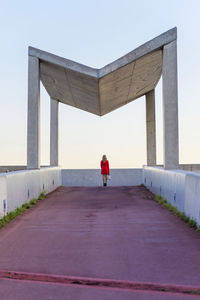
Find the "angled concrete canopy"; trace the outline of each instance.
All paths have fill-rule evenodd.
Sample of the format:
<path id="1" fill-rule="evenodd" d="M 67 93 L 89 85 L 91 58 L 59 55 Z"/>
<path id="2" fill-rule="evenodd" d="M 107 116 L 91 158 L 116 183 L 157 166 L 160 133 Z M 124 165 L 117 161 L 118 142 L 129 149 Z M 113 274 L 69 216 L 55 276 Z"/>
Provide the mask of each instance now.
<path id="1" fill-rule="evenodd" d="M 40 79 L 49 94 L 51 101 L 50 165 L 54 166 L 58 165 L 58 103 L 61 102 L 100 116 L 104 115 L 144 95 L 146 96 L 147 160 L 147 165 L 156 165 L 156 142 L 155 109 L 155 88 L 162 74 L 163 80 L 163 107 L 164 167 L 167 169 L 173 169 L 178 167 L 179 160 L 178 145 L 178 108 L 177 73 L 177 29 L 173 28 L 139 47 L 124 56 L 100 69 L 95 69 L 67 59 L 59 57 L 29 46 L 29 68 L 28 91 L 28 132 L 27 165 L 28 169 L 40 167 Z"/>
<path id="2" fill-rule="evenodd" d="M 168 44 L 176 39 L 177 31 L 175 27 L 159 36 L 137 48 L 124 56 L 100 69 L 94 69 L 70 60 L 62 58 L 35 48 L 29 47 L 29 56 L 37 57 L 40 62 L 40 78 L 50 97 L 61 102 L 89 112 L 97 115 L 102 116 L 114 110 L 119 107 L 128 103 L 144 95 L 154 89 L 161 76 L 162 70 L 162 49 L 164 45 Z"/>

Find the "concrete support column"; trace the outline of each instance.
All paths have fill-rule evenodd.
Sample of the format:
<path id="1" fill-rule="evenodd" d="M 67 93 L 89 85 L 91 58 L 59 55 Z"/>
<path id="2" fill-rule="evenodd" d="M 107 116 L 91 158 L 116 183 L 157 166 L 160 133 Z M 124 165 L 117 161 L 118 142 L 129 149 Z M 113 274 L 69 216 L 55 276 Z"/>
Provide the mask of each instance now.
<path id="1" fill-rule="evenodd" d="M 27 135 L 27 169 L 40 169 L 40 87 L 39 64 L 39 59 L 35 57 L 29 56 L 28 59 L 28 112 Z"/>
<path id="2" fill-rule="evenodd" d="M 178 127 L 178 98 L 177 75 L 177 42 L 176 40 L 164 46 L 163 51 L 163 112 L 163 119 L 164 125 L 163 123 L 164 137 L 164 169 L 174 169 L 178 168 L 179 162 L 179 150 Z"/>
<path id="3" fill-rule="evenodd" d="M 58 166 L 58 105 L 59 105 L 58 101 L 51 98 L 51 102 L 50 107 L 51 107 L 50 111 L 50 165 L 53 166 Z"/>
<path id="4" fill-rule="evenodd" d="M 155 114 L 155 90 L 153 90 L 146 94 L 146 131 L 147 151 L 147 166 L 151 166 L 156 165 L 156 133 Z"/>

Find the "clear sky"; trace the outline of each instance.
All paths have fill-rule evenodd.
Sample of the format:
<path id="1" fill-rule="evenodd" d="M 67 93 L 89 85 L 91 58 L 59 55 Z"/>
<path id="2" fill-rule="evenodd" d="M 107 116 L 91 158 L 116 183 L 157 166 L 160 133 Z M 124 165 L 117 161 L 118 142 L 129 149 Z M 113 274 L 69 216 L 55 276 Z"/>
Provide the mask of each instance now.
<path id="1" fill-rule="evenodd" d="M 200 95 L 199 91 L 200 77 L 200 0 L 125 0 L 121 1 L 115 0 L 76 0 L 72 1 L 62 0 L 53 1 L 41 0 L 30 1 L 24 0 L 0 0 L 0 35 L 1 41 L 0 54 L 0 84 L 1 88 L 0 99 L 0 165 L 26 164 L 27 106 L 27 53 L 29 45 L 76 61 L 92 67 L 102 67 L 176 25 L 178 29 L 179 122 L 180 163 L 200 163 Z M 143 97 L 103 117 L 99 117 L 63 104 L 60 105 L 60 138 L 59 145 L 60 159 L 59 163 L 64 168 L 98 168 L 102 154 L 107 154 L 111 167 L 118 168 L 141 167 L 146 161 L 145 101 Z M 45 89 L 41 86 L 41 164 L 49 164 L 49 129 L 50 101 Z M 156 89 L 157 135 L 157 150 L 158 164 L 163 162 L 162 133 L 162 89 L 160 81 Z"/>

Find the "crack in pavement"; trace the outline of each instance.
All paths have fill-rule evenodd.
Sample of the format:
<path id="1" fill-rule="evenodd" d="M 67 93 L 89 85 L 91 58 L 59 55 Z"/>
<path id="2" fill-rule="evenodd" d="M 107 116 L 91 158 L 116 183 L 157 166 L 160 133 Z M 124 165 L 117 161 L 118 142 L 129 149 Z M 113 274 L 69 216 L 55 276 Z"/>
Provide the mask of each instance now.
<path id="1" fill-rule="evenodd" d="M 57 283 L 67 285 L 76 285 L 88 287 L 102 288 L 103 289 L 108 288 L 125 290 L 140 291 L 159 292 L 167 294 L 175 294 L 185 296 L 193 296 L 195 297 L 200 295 L 200 287 L 182 285 L 164 284 L 148 282 L 142 282 L 128 281 L 108 279 L 96 278 L 83 277 L 69 276 L 48 274 L 34 273 L 21 272 L 9 271 L 0 270 L 0 279 L 8 279 L 21 280 L 50 283 Z"/>

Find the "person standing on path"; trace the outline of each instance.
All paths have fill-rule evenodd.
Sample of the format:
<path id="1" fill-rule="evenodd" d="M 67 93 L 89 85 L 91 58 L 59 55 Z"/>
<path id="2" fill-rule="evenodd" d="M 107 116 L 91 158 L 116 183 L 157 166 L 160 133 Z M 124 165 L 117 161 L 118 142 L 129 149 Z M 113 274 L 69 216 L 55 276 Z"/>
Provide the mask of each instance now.
<path id="1" fill-rule="evenodd" d="M 103 186 L 107 186 L 107 182 L 108 176 L 110 173 L 109 167 L 109 163 L 107 159 L 106 155 L 103 155 L 101 162 L 101 171 L 103 183 Z"/>

